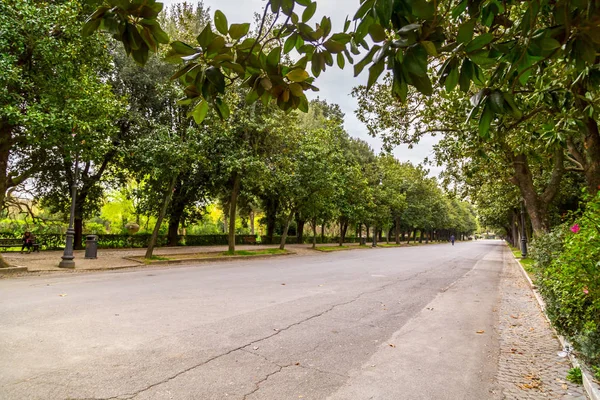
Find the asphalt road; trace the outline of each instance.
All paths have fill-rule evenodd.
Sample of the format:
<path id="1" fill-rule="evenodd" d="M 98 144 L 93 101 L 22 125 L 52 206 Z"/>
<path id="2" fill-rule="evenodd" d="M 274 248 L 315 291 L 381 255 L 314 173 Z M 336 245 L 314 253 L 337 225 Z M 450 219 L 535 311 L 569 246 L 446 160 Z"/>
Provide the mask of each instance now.
<path id="1" fill-rule="evenodd" d="M 417 247 L 370 249 L 184 267 L 141 269 L 129 271 L 42 276 L 0 280 L 0 399 L 327 399 L 412 399 L 496 399 L 494 379 L 498 356 L 498 339 L 494 329 L 505 246 L 498 240 L 451 244 L 440 244 Z"/>

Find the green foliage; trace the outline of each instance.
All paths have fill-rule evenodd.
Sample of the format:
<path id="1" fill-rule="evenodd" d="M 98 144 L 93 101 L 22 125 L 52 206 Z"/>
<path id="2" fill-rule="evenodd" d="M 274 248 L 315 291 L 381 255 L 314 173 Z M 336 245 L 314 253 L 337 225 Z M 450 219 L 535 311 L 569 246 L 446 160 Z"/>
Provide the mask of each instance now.
<path id="1" fill-rule="evenodd" d="M 536 239 L 532 255 L 536 261 L 537 283 L 547 303 L 547 312 L 560 333 L 567 335 L 572 341 L 575 347 L 588 360 L 597 365 L 600 361 L 600 222 L 598 218 L 600 207 L 600 193 L 588 202 L 585 209 L 576 220 L 558 227 L 548 234 Z"/>
<path id="2" fill-rule="evenodd" d="M 580 367 L 570 368 L 567 374 L 566 378 L 570 381 L 577 384 L 581 384 L 583 383 L 582 372 L 580 368 L 578 368 Z"/>

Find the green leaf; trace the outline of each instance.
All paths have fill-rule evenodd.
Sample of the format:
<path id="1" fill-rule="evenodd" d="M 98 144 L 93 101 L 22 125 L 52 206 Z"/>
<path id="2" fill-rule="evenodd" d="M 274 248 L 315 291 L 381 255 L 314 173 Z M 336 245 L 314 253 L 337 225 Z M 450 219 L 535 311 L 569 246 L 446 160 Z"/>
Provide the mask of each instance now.
<path id="1" fill-rule="evenodd" d="M 156 41 L 161 44 L 168 44 L 170 40 L 168 34 L 162 30 L 160 26 L 156 25 L 152 25 L 150 28 Z"/>
<path id="2" fill-rule="evenodd" d="M 219 33 L 223 35 L 227 35 L 228 33 L 228 22 L 226 17 L 222 11 L 218 10 L 215 13 L 214 20 L 215 26 Z"/>
<path id="3" fill-rule="evenodd" d="M 216 110 L 219 115 L 221 119 L 225 120 L 229 118 L 230 112 L 230 110 L 226 102 L 222 101 L 222 99 L 218 98 L 215 101 Z"/>
<path id="4" fill-rule="evenodd" d="M 426 1 L 427 0 L 413 0 L 412 5 L 412 14 L 417 17 L 424 19 L 430 19 L 434 16 L 435 12 L 434 4 Z"/>
<path id="5" fill-rule="evenodd" d="M 427 96 L 431 96 L 433 92 L 431 81 L 427 75 L 421 76 L 416 75 L 411 73 L 409 73 L 413 85 L 418 91 Z"/>
<path id="6" fill-rule="evenodd" d="M 504 99 L 511 109 L 512 114 L 515 118 L 519 119 L 522 117 L 522 113 L 516 104 L 514 100 L 514 97 L 509 92 L 503 94 Z"/>
<path id="7" fill-rule="evenodd" d="M 380 22 L 384 27 L 389 28 L 393 10 L 394 0 L 377 0 L 375 4 L 375 10 Z"/>
<path id="8" fill-rule="evenodd" d="M 385 40 L 387 35 L 386 34 L 385 30 L 381 25 L 377 23 L 374 23 L 369 26 L 368 32 L 374 42 L 381 42 Z"/>
<path id="9" fill-rule="evenodd" d="M 485 139 L 489 138 L 489 132 L 494 115 L 494 113 L 490 105 L 488 100 L 485 105 L 479 121 L 479 136 Z"/>
<path id="10" fill-rule="evenodd" d="M 92 19 L 87 21 L 84 25 L 82 29 L 82 35 L 83 37 L 87 37 L 91 35 L 92 33 L 96 31 L 102 21 L 101 17 L 96 19 Z"/>
<path id="11" fill-rule="evenodd" d="M 305 23 L 309 21 L 312 17 L 314 14 L 316 10 L 317 5 L 316 1 L 311 3 L 306 7 L 302 14 L 302 22 Z"/>
<path id="12" fill-rule="evenodd" d="M 498 114 L 502 114 L 505 112 L 504 101 L 504 97 L 501 91 L 497 90 L 494 90 L 489 96 L 488 104 L 489 104 L 494 112 L 494 113 Z"/>
<path id="13" fill-rule="evenodd" d="M 556 40 L 552 38 L 548 37 L 547 38 L 543 38 L 539 43 L 540 47 L 545 51 L 551 51 L 560 47 L 561 47 L 561 43 Z"/>
<path id="14" fill-rule="evenodd" d="M 437 56 L 438 55 L 437 50 L 434 43 L 430 41 L 422 41 L 421 44 L 425 49 L 429 55 L 433 56 Z"/>
<path id="15" fill-rule="evenodd" d="M 268 54 L 267 59 L 267 64 L 273 67 L 275 67 L 279 64 L 281 55 L 281 47 L 276 47 Z"/>
<path id="16" fill-rule="evenodd" d="M 259 96 L 257 91 L 251 88 L 245 98 L 246 103 L 248 104 L 252 104 L 258 100 Z"/>
<path id="17" fill-rule="evenodd" d="M 375 44 L 363 59 L 357 63 L 354 67 L 354 75 L 355 77 L 359 75 L 367 64 L 371 62 L 375 53 L 382 47 Z"/>
<path id="18" fill-rule="evenodd" d="M 342 53 L 338 53 L 337 56 L 337 64 L 340 69 L 343 69 L 345 65 L 345 61 L 344 54 Z"/>
<path id="19" fill-rule="evenodd" d="M 209 109 L 209 105 L 207 101 L 203 99 L 203 100 L 199 102 L 196 106 L 188 115 L 188 117 L 191 115 L 196 123 L 196 124 L 200 125 L 203 121 L 205 118 L 207 114 Z"/>
<path id="20" fill-rule="evenodd" d="M 294 82 L 289 85 L 289 89 L 292 94 L 297 97 L 301 97 L 304 93 L 302 86 L 299 84 Z"/>
<path id="21" fill-rule="evenodd" d="M 493 34 L 488 32 L 477 37 L 470 42 L 466 47 L 466 52 L 469 53 L 478 50 L 482 48 L 488 44 L 493 40 Z"/>
<path id="22" fill-rule="evenodd" d="M 169 78 L 172 80 L 174 80 L 184 75 L 193 68 L 197 66 L 197 64 L 189 64 L 179 70 Z"/>
<path id="23" fill-rule="evenodd" d="M 211 24 L 207 24 L 200 34 L 198 35 L 197 40 L 200 45 L 202 48 L 206 48 L 209 46 L 213 39 L 215 35 L 212 31 L 210 25 Z"/>
<path id="24" fill-rule="evenodd" d="M 447 67 L 451 69 L 447 76 L 447 77 L 445 81 L 445 88 L 448 93 L 452 91 L 456 86 L 458 83 L 459 75 L 459 71 L 457 66 L 451 64 Z"/>
<path id="25" fill-rule="evenodd" d="M 219 68 L 214 67 L 210 66 L 212 67 L 207 68 L 205 72 L 206 76 L 208 80 L 216 89 L 220 93 L 225 93 L 225 80 L 223 75 Z"/>
<path id="26" fill-rule="evenodd" d="M 466 93 L 470 90 L 471 82 L 473 75 L 473 65 L 469 59 L 464 59 L 460 73 L 459 82 L 460 90 Z"/>
<path id="27" fill-rule="evenodd" d="M 229 29 L 229 35 L 232 39 L 237 40 L 246 35 L 249 31 L 250 27 L 250 23 L 244 23 L 242 24 L 231 24 L 231 25 Z"/>
<path id="28" fill-rule="evenodd" d="M 283 52 L 286 54 L 290 52 L 295 46 L 297 41 L 298 35 L 297 33 L 293 33 L 293 34 L 289 36 L 286 40 L 284 44 Z"/>
<path id="29" fill-rule="evenodd" d="M 476 20 L 475 19 L 471 19 L 460 25 L 457 36 L 457 42 L 460 43 L 466 43 L 471 41 L 473 37 L 475 24 Z"/>
<path id="30" fill-rule="evenodd" d="M 334 40 L 330 39 L 323 43 L 323 46 L 331 53 L 336 54 L 341 52 L 345 50 L 345 46 L 342 44 Z"/>
<path id="31" fill-rule="evenodd" d="M 456 19 L 459 15 L 460 15 L 467 9 L 468 1 L 469 0 L 462 0 L 452 11 L 452 18 Z"/>
<path id="32" fill-rule="evenodd" d="M 425 76 L 427 73 L 427 54 L 423 47 L 416 47 L 408 49 L 404 56 L 404 63 L 409 71 L 416 75 L 421 76 Z"/>
<path id="33" fill-rule="evenodd" d="M 381 60 L 373 65 L 369 68 L 369 74 L 367 86 L 367 90 L 369 90 L 376 82 L 379 76 L 380 76 L 384 69 L 385 65 L 384 59 L 381 59 Z"/>
<path id="34" fill-rule="evenodd" d="M 286 77 L 293 82 L 302 82 L 309 78 L 309 74 L 303 69 L 295 69 L 293 70 L 292 70 L 286 74 Z"/>
<path id="35" fill-rule="evenodd" d="M 361 4 L 361 5 L 354 16 L 353 19 L 354 20 L 362 19 L 373 6 L 375 2 L 375 0 L 366 0 L 365 2 Z"/>

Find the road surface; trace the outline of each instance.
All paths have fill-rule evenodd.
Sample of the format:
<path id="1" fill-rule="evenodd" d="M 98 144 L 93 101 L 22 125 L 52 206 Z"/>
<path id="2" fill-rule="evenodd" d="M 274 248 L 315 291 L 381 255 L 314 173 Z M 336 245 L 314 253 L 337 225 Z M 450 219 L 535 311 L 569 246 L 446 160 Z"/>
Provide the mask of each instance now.
<path id="1" fill-rule="evenodd" d="M 494 330 L 497 323 L 498 287 L 507 249 L 499 240 L 474 242 L 398 248 L 367 249 L 169 268 L 142 268 L 129 271 L 38 276 L 0 280 L 0 399 L 307 399 L 411 399 L 496 399 L 495 377 L 498 360 L 498 337 Z"/>

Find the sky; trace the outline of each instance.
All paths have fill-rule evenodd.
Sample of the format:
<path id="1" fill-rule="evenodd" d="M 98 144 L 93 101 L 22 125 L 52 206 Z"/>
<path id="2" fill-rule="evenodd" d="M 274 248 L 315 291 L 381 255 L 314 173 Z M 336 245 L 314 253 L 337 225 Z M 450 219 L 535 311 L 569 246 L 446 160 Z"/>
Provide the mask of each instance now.
<path id="1" fill-rule="evenodd" d="M 353 77 L 353 67 L 347 64 L 342 71 L 335 65 L 330 67 L 316 79 L 315 84 L 320 90 L 319 92 L 306 92 L 309 99 L 319 97 L 331 103 L 337 103 L 345 114 L 345 129 L 352 136 L 366 141 L 377 153 L 381 150 L 382 142 L 379 138 L 374 138 L 369 135 L 366 126 L 357 119 L 354 113 L 357 108 L 357 102 L 350 94 L 354 86 L 366 84 L 368 73 L 367 69 L 357 77 Z M 226 16 L 229 23 L 253 22 L 253 13 L 264 11 L 265 0 L 203 0 L 204 6 L 210 9 L 211 17 L 217 9 L 222 11 Z M 329 16 L 332 21 L 332 31 L 341 31 L 346 17 L 354 13 L 360 4 L 358 0 L 318 0 L 317 10 L 312 20 L 320 20 L 323 15 Z M 432 147 L 438 140 L 430 136 L 426 136 L 421 139 L 421 142 L 410 149 L 406 146 L 398 146 L 393 152 L 394 156 L 402 162 L 409 161 L 415 164 L 419 164 L 427 157 L 432 158 Z M 431 176 L 437 176 L 442 169 L 435 166 L 427 166 Z M 182 2 L 184 0 L 160 0 L 165 4 L 165 8 L 175 3 Z M 187 2 L 196 4 L 194 0 Z"/>

